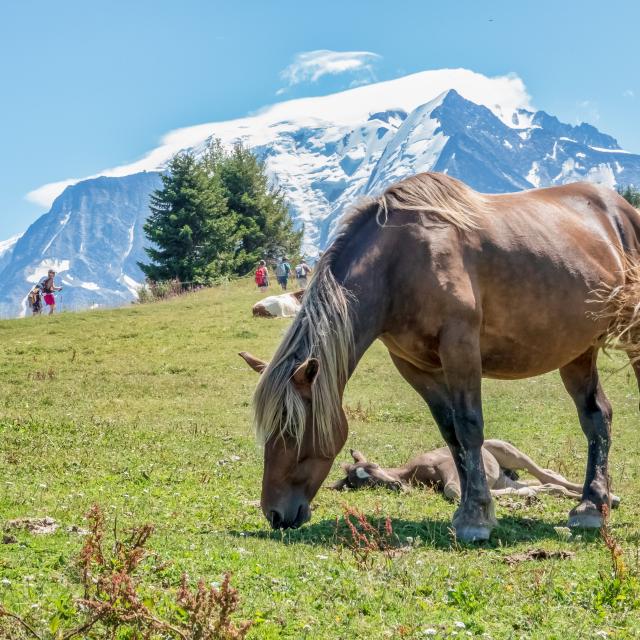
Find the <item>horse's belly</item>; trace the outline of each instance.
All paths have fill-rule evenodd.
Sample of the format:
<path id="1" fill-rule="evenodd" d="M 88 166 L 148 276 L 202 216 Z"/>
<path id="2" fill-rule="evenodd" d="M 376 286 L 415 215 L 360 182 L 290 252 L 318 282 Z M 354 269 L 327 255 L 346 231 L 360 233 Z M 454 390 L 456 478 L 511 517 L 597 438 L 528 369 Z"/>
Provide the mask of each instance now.
<path id="1" fill-rule="evenodd" d="M 574 259 L 576 266 L 573 272 L 567 265 L 551 262 L 546 265 L 538 263 L 536 269 L 530 271 L 505 262 L 482 280 L 481 306 L 480 345 L 484 376 L 500 378 L 524 378 L 542 374 L 563 367 L 596 344 L 607 328 L 607 321 L 595 318 L 599 307 L 594 302 L 594 290 L 603 282 L 612 281 L 615 263 L 608 265 L 605 260 L 585 265 L 586 258 Z"/>
<path id="2" fill-rule="evenodd" d="M 485 325 L 480 335 L 480 345 L 483 373 L 483 377 L 502 379 L 518 379 L 536 376 L 558 369 L 572 361 L 596 343 L 603 332 L 603 327 L 583 316 L 564 322 L 555 322 L 554 326 L 546 330 L 538 325 L 528 326 L 520 323 L 517 331 L 512 327 L 502 327 L 501 333 Z M 425 372 L 437 372 L 442 370 L 437 336 L 420 336 L 412 335 L 394 336 L 384 333 L 380 338 L 391 353 Z"/>
<path id="3" fill-rule="evenodd" d="M 502 379 L 517 379 L 537 376 L 561 368 L 582 354 L 597 342 L 603 330 L 594 322 L 579 321 L 572 323 L 558 322 L 546 332 L 535 330 L 529 333 L 525 332 L 521 334 L 513 333 L 493 334 L 486 330 L 480 337 L 483 376 Z"/>

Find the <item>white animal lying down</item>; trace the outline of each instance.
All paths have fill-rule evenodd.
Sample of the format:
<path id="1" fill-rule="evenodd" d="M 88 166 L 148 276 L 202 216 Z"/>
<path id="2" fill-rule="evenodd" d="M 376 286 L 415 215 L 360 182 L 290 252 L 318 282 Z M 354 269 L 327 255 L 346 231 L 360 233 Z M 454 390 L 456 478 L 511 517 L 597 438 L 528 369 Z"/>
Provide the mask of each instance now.
<path id="1" fill-rule="evenodd" d="M 385 486 L 395 489 L 403 489 L 410 485 L 426 485 L 433 486 L 443 491 L 446 498 L 459 501 L 461 495 L 458 472 L 448 447 L 443 447 L 420 455 L 410 460 L 401 467 L 384 469 L 375 463 L 369 462 L 361 452 L 350 450 L 355 463 L 342 465 L 347 475 L 331 487 L 335 489 L 356 489 L 368 486 Z M 509 443 L 501 440 L 485 440 L 482 451 L 485 470 L 489 487 L 493 495 L 514 494 L 524 496 L 530 496 L 540 493 L 548 493 L 581 500 L 582 486 L 571 482 L 555 471 L 542 468 L 525 454 Z M 519 482 L 516 472 L 520 470 L 526 471 L 535 477 L 539 482 Z M 617 507 L 620 501 L 618 497 L 612 495 L 612 506 Z"/>
<path id="2" fill-rule="evenodd" d="M 301 308 L 301 300 L 305 290 L 302 289 L 297 291 L 273 296 L 269 296 L 257 302 L 252 308 L 253 316 L 258 317 L 267 317 L 271 318 L 278 317 L 294 317 Z"/>

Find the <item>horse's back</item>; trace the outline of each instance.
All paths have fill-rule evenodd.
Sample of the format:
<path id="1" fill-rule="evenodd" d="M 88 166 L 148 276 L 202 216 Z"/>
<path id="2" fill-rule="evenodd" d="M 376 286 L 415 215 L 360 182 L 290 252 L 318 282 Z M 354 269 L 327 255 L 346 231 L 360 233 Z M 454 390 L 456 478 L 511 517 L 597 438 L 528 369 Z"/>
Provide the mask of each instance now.
<path id="1" fill-rule="evenodd" d="M 455 209 L 446 216 L 430 210 L 426 200 L 424 209 L 388 208 L 385 229 L 376 251 L 393 265 L 384 288 L 390 310 L 380 338 L 394 355 L 425 371 L 441 369 L 440 355 L 442 338 L 460 341 L 464 335 L 478 335 L 483 376 L 499 378 L 526 378 L 563 367 L 599 343 L 608 330 L 609 320 L 597 317 L 599 309 L 594 292 L 602 287 L 614 287 L 625 283 L 626 259 L 636 264 L 640 258 L 640 214 L 613 190 L 586 182 L 503 195 L 484 195 L 467 201 L 479 203 L 472 217 L 473 229 L 455 224 Z M 377 242 L 373 219 L 369 228 L 359 234 L 364 245 Z M 363 263 L 378 254 L 369 250 L 363 257 L 362 271 L 371 270 Z"/>
<path id="2" fill-rule="evenodd" d="M 489 205 L 480 231 L 489 241 L 512 250 L 522 249 L 531 253 L 555 257 L 554 252 L 558 250 L 570 260 L 585 253 L 605 259 L 626 246 L 637 252 L 640 235 L 640 214 L 613 190 L 589 183 L 573 183 L 573 184 L 508 194 L 486 196 Z"/>
<path id="3" fill-rule="evenodd" d="M 482 302 L 483 330 L 483 364 L 488 374 L 497 377 L 518 377 L 540 373 L 563 366 L 586 350 L 605 329 L 605 322 L 594 319 L 593 291 L 602 286 L 614 286 L 624 281 L 625 253 L 638 254 L 638 230 L 640 226 L 638 213 L 613 191 L 585 182 L 560 187 L 536 190 L 505 196 L 489 196 L 493 215 L 486 216 L 486 226 L 479 231 L 481 251 L 475 254 L 476 286 Z"/>

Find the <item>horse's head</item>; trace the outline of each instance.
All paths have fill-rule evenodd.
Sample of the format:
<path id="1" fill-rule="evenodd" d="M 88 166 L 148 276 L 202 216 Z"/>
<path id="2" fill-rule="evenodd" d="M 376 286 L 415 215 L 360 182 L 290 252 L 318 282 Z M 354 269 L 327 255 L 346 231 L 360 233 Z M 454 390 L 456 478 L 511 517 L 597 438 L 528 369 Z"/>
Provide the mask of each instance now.
<path id="1" fill-rule="evenodd" d="M 369 462 L 361 452 L 355 450 L 351 450 L 351 454 L 354 460 L 354 464 L 344 463 L 341 466 L 347 475 L 332 485 L 332 488 L 337 490 L 348 489 L 358 489 L 366 487 L 384 486 L 394 490 L 401 490 L 404 488 L 402 482 L 375 463 Z"/>
<path id="2" fill-rule="evenodd" d="M 287 384 L 292 385 L 288 392 L 292 394 L 278 409 L 283 423 L 287 422 L 287 411 L 295 411 L 305 427 L 296 435 L 285 429 L 277 429 L 269 433 L 264 442 L 264 467 L 261 500 L 262 511 L 273 528 L 297 528 L 311 518 L 310 504 L 329 472 L 335 458 L 344 445 L 347 435 L 347 419 L 340 406 L 331 424 L 331 437 L 320 442 L 315 429 L 312 406 L 313 390 L 321 364 L 316 358 L 310 358 L 302 362 L 293 364 L 286 376 Z M 269 364 L 243 351 L 240 356 L 256 371 L 262 374 Z"/>

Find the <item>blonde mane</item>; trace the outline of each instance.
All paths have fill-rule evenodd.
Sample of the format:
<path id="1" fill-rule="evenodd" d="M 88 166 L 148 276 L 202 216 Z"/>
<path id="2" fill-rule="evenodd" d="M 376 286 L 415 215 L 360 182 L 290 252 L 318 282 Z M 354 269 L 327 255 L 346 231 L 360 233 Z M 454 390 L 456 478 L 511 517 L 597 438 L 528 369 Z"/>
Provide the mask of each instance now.
<path id="1" fill-rule="evenodd" d="M 352 323 L 349 313 L 349 294 L 336 280 L 331 270 L 331 256 L 328 252 L 318 265 L 303 299 L 302 307 L 268 366 L 262 374 L 254 395 L 254 421 L 258 440 L 263 444 L 273 437 L 290 436 L 299 449 L 304 435 L 306 416 L 305 402 L 295 388 L 291 378 L 296 367 L 312 356 L 320 361 L 320 368 L 311 388 L 312 394 L 311 402 L 314 445 L 324 452 L 332 452 L 334 440 L 334 426 L 340 418 L 341 402 L 341 391 L 348 379 L 349 362 L 353 349 Z"/>
<path id="2" fill-rule="evenodd" d="M 380 226 L 385 226 L 389 211 L 409 211 L 420 212 L 465 231 L 470 231 L 479 227 L 482 215 L 487 209 L 487 202 L 485 196 L 473 190 L 462 182 L 442 173 L 425 172 L 401 181 L 388 188 L 377 200 L 379 206 L 377 219 Z"/>

